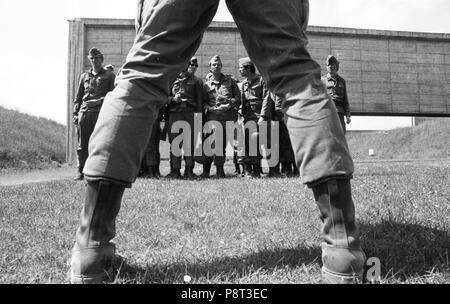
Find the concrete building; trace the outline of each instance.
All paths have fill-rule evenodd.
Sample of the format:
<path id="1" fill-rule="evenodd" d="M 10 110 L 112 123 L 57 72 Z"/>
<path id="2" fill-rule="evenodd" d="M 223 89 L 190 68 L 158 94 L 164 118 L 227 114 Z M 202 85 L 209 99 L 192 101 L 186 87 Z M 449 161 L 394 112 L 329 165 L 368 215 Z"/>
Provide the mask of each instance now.
<path id="1" fill-rule="evenodd" d="M 309 39 L 308 48 L 312 57 L 321 64 L 325 75 L 325 60 L 328 54 L 335 54 L 341 62 L 340 73 L 347 81 L 349 98 L 351 105 L 352 115 L 389 116 L 450 116 L 450 34 L 403 32 L 310 26 L 307 32 Z M 135 35 L 134 20 L 116 19 L 77 19 L 69 21 L 70 28 L 69 33 L 68 82 L 67 118 L 68 124 L 67 161 L 75 159 L 75 131 L 71 122 L 72 106 L 78 79 L 82 72 L 90 68 L 87 53 L 91 47 L 97 46 L 105 53 L 105 64 L 113 64 L 117 69 L 122 65 L 131 46 Z M 233 22 L 213 22 L 205 33 L 202 43 L 196 55 L 199 59 L 198 76 L 203 77 L 208 73 L 208 62 L 213 55 L 220 54 L 224 67 L 224 72 L 239 78 L 237 59 L 247 55 L 236 26 Z"/>

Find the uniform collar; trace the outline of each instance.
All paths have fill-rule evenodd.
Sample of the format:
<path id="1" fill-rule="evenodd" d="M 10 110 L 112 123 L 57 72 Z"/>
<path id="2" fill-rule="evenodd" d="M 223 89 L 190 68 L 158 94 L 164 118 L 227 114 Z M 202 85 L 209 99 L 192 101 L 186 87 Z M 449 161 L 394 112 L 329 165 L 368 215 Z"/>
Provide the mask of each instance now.
<path id="1" fill-rule="evenodd" d="M 99 75 L 104 73 L 107 71 L 103 68 L 105 67 L 101 67 L 98 73 L 96 74 L 93 73 L 93 68 L 90 68 L 89 73 L 93 75 Z"/>
<path id="2" fill-rule="evenodd" d="M 340 77 L 339 74 L 336 74 L 336 77 L 333 78 L 330 73 L 327 73 L 326 77 L 327 75 L 327 80 L 333 80 L 337 81 Z"/>

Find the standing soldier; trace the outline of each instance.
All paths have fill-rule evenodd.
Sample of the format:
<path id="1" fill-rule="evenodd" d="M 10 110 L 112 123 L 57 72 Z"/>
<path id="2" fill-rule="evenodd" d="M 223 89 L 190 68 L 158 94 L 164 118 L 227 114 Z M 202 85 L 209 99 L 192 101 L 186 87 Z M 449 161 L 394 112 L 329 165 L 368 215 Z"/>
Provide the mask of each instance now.
<path id="1" fill-rule="evenodd" d="M 252 129 L 250 124 L 249 128 L 245 128 L 244 133 L 245 148 L 239 157 L 239 163 L 243 165 L 243 176 L 250 177 L 260 177 L 262 172 L 261 167 L 261 155 L 259 147 L 258 132 L 258 121 L 260 118 L 263 101 L 268 92 L 263 79 L 260 75 L 256 74 L 256 69 L 249 57 L 239 59 L 239 71 L 244 80 L 240 83 L 241 99 L 240 113 L 243 117 L 245 123 L 254 122 L 255 129 Z M 250 147 L 250 145 L 256 145 L 256 147 Z M 250 155 L 255 152 L 255 155 Z"/>
<path id="2" fill-rule="evenodd" d="M 78 172 L 74 180 L 83 180 L 84 176 L 82 172 L 84 167 L 85 162 L 88 156 L 88 145 L 90 137 L 93 131 L 98 118 L 99 112 L 106 94 L 114 89 L 115 74 L 111 71 L 103 68 L 104 57 L 100 50 L 94 47 L 90 49 L 88 57 L 91 64 L 91 69 L 82 74 L 80 78 L 77 94 L 74 102 L 73 121 L 77 126 L 77 162 Z"/>
<path id="3" fill-rule="evenodd" d="M 327 88 L 327 90 L 333 101 L 336 107 L 342 128 L 345 134 L 346 132 L 346 122 L 348 125 L 351 121 L 351 116 L 345 80 L 339 75 L 336 73 L 339 69 L 339 62 L 334 55 L 329 55 L 326 60 L 327 70 L 328 71 L 327 75 L 323 76 L 322 79 Z"/>
<path id="4" fill-rule="evenodd" d="M 190 65 L 198 66 L 197 59 L 193 57 L 188 64 L 175 81 L 172 86 L 168 104 L 169 126 L 170 155 L 171 171 L 168 177 L 175 178 L 181 178 L 181 146 L 177 147 L 173 146 L 173 141 L 181 134 L 178 128 L 173 129 L 175 124 L 182 121 L 188 123 L 190 130 L 190 143 L 188 147 L 186 143 L 187 138 L 183 139 L 183 150 L 185 162 L 185 166 L 184 177 L 190 179 L 195 178 L 193 170 L 195 165 L 194 158 L 194 153 L 196 134 L 194 134 L 194 122 L 196 114 L 201 115 L 203 104 L 204 91 L 202 82 L 188 71 Z M 185 151 L 186 146 L 190 151 Z"/>
<path id="5" fill-rule="evenodd" d="M 202 177 L 209 177 L 211 165 L 213 161 L 216 168 L 216 173 L 217 177 L 225 177 L 224 168 L 226 157 L 227 134 L 226 133 L 226 122 L 229 121 L 233 122 L 237 120 L 237 113 L 240 103 L 240 92 L 237 83 L 232 77 L 224 75 L 222 72 L 222 64 L 220 56 L 216 55 L 211 58 L 209 65 L 211 74 L 207 79 L 206 84 L 206 88 L 208 96 L 208 101 L 205 106 L 206 110 L 207 121 L 216 121 L 220 123 L 223 131 L 222 142 L 222 146 L 220 152 L 215 146 L 213 157 L 208 158 L 203 166 L 203 170 Z"/>

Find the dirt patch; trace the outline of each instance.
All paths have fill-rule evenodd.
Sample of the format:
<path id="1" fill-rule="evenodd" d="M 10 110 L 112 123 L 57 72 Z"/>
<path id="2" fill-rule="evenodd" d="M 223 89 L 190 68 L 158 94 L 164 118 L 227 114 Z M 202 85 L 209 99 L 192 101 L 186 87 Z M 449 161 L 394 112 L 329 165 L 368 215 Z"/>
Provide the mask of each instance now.
<path id="1" fill-rule="evenodd" d="M 72 166 L 62 166 L 58 168 L 36 169 L 37 170 L 18 171 L 14 171 L 4 172 L 0 173 L 0 186 L 5 186 L 26 184 L 31 183 L 51 181 L 56 180 L 69 179 L 73 178 L 76 174 L 76 168 Z"/>

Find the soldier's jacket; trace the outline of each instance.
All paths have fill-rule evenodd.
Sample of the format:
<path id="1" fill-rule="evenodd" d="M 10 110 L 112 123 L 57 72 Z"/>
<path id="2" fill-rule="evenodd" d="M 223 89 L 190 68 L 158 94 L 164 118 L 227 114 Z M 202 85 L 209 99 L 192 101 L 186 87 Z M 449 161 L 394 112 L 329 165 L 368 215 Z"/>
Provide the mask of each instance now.
<path id="1" fill-rule="evenodd" d="M 168 112 L 202 112 L 204 96 L 204 91 L 203 82 L 198 78 L 193 75 L 188 74 L 184 75 L 180 74 L 173 84 L 170 91 L 169 100 L 167 106 Z M 181 95 L 181 102 L 175 102 L 174 97 L 177 93 Z"/>
<path id="2" fill-rule="evenodd" d="M 332 98 L 334 102 L 338 112 L 346 115 L 350 115 L 350 110 L 348 98 L 347 94 L 346 83 L 344 79 L 337 74 L 335 79 L 328 74 L 322 77 L 322 80 L 327 88 L 328 93 Z"/>
<path id="3" fill-rule="evenodd" d="M 229 120 L 233 121 L 237 119 L 237 114 L 241 101 L 240 91 L 236 81 L 232 77 L 221 74 L 221 77 L 219 81 L 215 81 L 213 77 L 211 77 L 206 81 L 205 86 L 207 93 L 208 99 L 205 105 L 206 112 L 208 120 L 216 120 L 220 121 Z"/>
<path id="4" fill-rule="evenodd" d="M 82 74 L 80 78 L 78 89 L 74 103 L 74 109 L 73 114 L 78 116 L 78 112 L 87 112 L 85 111 L 94 112 L 99 112 L 105 96 L 106 94 L 114 89 L 115 75 L 113 72 L 102 68 L 99 73 L 95 75 L 92 73 L 92 69 Z"/>
<path id="5" fill-rule="evenodd" d="M 263 101 L 261 112 L 261 117 L 262 117 L 268 120 L 279 121 L 283 120 L 282 103 L 282 98 L 276 95 L 271 92 L 268 92 L 265 97 Z"/>
<path id="6" fill-rule="evenodd" d="M 260 117 L 263 101 L 268 93 L 265 83 L 261 75 L 257 75 L 251 82 L 247 79 L 243 80 L 240 84 L 241 98 L 241 104 L 240 111 L 243 116 L 245 120 L 256 120 Z"/>

